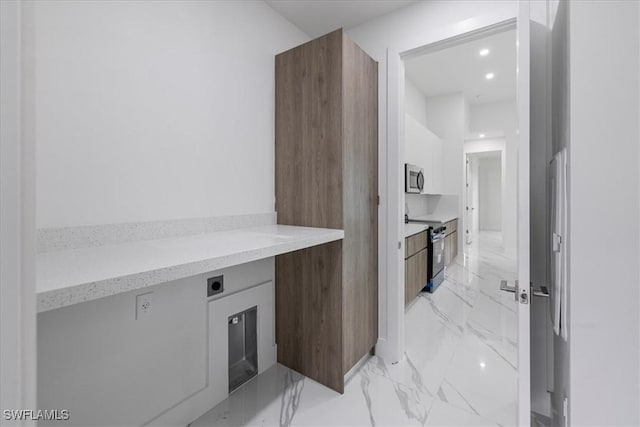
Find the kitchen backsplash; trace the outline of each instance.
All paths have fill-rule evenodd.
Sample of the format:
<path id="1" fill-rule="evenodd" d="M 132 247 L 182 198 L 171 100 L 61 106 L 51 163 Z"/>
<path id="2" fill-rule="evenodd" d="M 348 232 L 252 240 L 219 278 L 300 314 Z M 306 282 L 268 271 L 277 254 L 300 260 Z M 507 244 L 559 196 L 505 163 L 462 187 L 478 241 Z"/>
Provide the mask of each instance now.
<path id="1" fill-rule="evenodd" d="M 427 197 L 432 197 L 420 194 L 414 194 L 406 193 L 405 196 L 405 207 L 404 211 L 410 218 L 415 216 L 426 215 L 428 211 L 427 202 L 428 204 Z"/>
<path id="2" fill-rule="evenodd" d="M 457 195 L 436 195 L 414 194 L 407 193 L 405 196 L 405 212 L 410 218 L 418 216 L 429 215 L 436 215 L 453 214 L 457 215 L 459 199 Z"/>

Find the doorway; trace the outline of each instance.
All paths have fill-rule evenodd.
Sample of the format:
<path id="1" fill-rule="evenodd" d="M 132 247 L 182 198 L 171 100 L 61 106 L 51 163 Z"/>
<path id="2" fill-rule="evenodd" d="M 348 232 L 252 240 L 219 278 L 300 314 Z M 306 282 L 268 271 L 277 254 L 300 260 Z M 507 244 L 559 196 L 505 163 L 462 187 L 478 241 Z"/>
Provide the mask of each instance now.
<path id="1" fill-rule="evenodd" d="M 478 423 L 518 424 L 518 306 L 512 295 L 500 291 L 500 280 L 514 282 L 518 276 L 515 219 L 505 211 L 517 201 L 518 135 L 516 88 L 516 31 L 511 24 L 443 45 L 423 47 L 401 56 L 400 76 L 404 81 L 402 110 L 404 154 L 398 167 L 405 163 L 416 165 L 424 170 L 425 184 L 423 194 L 404 194 L 402 208 L 411 225 L 418 219 L 444 224 L 457 220 L 457 254 L 446 267 L 444 282 L 432 293 L 423 292 L 406 306 L 404 322 L 405 358 L 421 379 L 426 389 L 435 396 L 432 409 L 449 413 L 448 423 L 470 424 L 470 413 Z M 517 208 L 510 213 L 515 216 Z"/>
<path id="2" fill-rule="evenodd" d="M 468 245 L 472 244 L 475 240 L 475 233 L 478 228 L 478 218 L 476 208 L 478 204 L 478 169 L 477 160 L 471 155 L 467 154 L 465 161 L 465 170 L 466 174 L 465 181 L 465 214 L 466 218 L 465 239 L 465 243 Z"/>
<path id="3" fill-rule="evenodd" d="M 474 141 L 465 142 L 465 174 L 464 211 L 466 218 L 465 242 L 467 248 L 471 245 L 477 244 L 481 235 L 495 242 L 504 254 L 514 253 L 515 239 L 517 231 L 515 222 L 509 213 L 515 202 L 509 188 L 509 180 L 514 179 L 510 174 L 515 174 L 517 168 L 508 169 L 506 163 L 507 159 L 504 139 L 494 141 L 484 141 L 480 146 Z"/>
<path id="4" fill-rule="evenodd" d="M 501 152 L 487 152 L 475 155 L 477 159 L 477 207 L 478 205 L 477 214 L 472 221 L 477 224 L 477 230 L 480 232 L 494 232 L 499 234 L 501 241 L 502 227 L 501 217 L 502 199 L 502 184 L 501 179 L 502 171 Z"/>

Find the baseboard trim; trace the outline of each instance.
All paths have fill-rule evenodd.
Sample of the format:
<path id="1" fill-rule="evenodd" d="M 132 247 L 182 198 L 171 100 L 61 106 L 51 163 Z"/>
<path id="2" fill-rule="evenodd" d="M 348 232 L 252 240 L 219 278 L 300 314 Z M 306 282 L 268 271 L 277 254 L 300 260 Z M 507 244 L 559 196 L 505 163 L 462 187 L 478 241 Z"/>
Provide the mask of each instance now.
<path id="1" fill-rule="evenodd" d="M 345 385 L 357 372 L 369 359 L 371 357 L 375 354 L 375 347 L 371 349 L 344 375 L 344 379 Z"/>

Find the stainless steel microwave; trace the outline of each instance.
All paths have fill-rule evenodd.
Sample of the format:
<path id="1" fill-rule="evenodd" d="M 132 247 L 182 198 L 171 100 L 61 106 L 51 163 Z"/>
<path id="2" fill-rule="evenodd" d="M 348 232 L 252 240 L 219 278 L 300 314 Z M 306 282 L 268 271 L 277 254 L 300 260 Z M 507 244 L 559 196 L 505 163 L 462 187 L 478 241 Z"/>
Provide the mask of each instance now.
<path id="1" fill-rule="evenodd" d="M 422 193 L 424 186 L 424 176 L 423 169 L 418 166 L 405 163 L 405 193 Z"/>

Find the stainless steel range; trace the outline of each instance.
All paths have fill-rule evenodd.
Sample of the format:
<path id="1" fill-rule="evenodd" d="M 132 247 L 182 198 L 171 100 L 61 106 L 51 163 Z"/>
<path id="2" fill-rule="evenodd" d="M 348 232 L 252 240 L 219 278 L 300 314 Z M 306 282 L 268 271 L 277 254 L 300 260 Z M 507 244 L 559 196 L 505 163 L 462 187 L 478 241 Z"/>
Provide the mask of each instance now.
<path id="1" fill-rule="evenodd" d="M 440 225 L 435 227 L 430 227 L 430 231 L 428 245 L 430 255 L 428 258 L 428 283 L 425 289 L 429 292 L 434 292 L 437 287 L 444 281 L 445 265 L 444 257 L 445 247 L 445 226 Z"/>
<path id="2" fill-rule="evenodd" d="M 429 233 L 428 242 L 428 259 L 427 272 L 428 281 L 425 290 L 432 293 L 444 281 L 445 267 L 445 236 L 446 227 L 441 223 L 437 223 L 430 221 L 410 219 L 405 215 L 405 223 L 418 223 L 431 225 L 428 229 Z"/>

